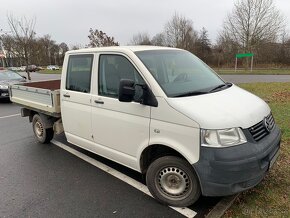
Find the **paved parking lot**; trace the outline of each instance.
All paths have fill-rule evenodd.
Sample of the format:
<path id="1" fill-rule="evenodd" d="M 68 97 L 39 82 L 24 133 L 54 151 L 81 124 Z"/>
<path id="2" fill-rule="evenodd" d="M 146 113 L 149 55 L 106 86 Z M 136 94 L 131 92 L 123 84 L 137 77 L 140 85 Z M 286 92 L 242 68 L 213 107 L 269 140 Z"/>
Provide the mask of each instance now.
<path id="1" fill-rule="evenodd" d="M 0 217 L 184 217 L 184 215 L 199 217 L 204 217 L 221 198 L 202 198 L 195 204 L 180 213 L 174 209 L 157 203 L 154 199 L 143 192 L 131 186 L 128 182 L 119 180 L 110 174 L 87 162 L 75 155 L 70 153 L 54 144 L 44 145 L 37 143 L 34 137 L 31 125 L 26 118 L 22 118 L 19 114 L 19 107 L 10 103 L 0 102 Z M 144 180 L 140 174 L 93 154 L 71 145 L 65 141 L 65 137 L 63 135 L 55 137 L 55 142 L 59 142 L 75 151 L 80 151 L 86 158 L 90 158 L 95 162 L 100 162 L 112 168 L 117 172 L 144 186 Z"/>

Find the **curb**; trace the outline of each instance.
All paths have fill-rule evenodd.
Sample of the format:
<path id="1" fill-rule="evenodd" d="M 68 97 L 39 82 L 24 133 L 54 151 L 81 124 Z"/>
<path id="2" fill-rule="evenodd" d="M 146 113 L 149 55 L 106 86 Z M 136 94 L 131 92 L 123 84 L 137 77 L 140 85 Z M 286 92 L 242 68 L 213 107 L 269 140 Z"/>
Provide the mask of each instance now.
<path id="1" fill-rule="evenodd" d="M 208 218 L 219 218 L 223 216 L 227 209 L 231 208 L 230 207 L 234 202 L 239 195 L 240 194 L 236 194 L 236 195 L 225 197 L 219 202 L 217 204 L 205 217 Z"/>

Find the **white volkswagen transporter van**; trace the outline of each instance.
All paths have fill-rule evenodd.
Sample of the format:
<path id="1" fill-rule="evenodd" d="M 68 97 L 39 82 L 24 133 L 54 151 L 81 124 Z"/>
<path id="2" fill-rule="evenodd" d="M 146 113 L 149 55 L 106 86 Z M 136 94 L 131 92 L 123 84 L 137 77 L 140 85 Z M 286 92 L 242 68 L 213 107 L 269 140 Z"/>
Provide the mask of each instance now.
<path id="1" fill-rule="evenodd" d="M 201 194 L 207 196 L 218 196 L 231 195 L 248 189 L 258 184 L 269 170 L 278 156 L 281 133 L 275 122 L 269 107 L 263 100 L 231 83 L 225 82 L 210 68 L 190 52 L 174 48 L 140 46 L 136 47 L 114 47 L 85 49 L 67 52 L 62 70 L 61 86 L 57 81 L 50 81 L 10 86 L 11 100 L 24 106 L 21 115 L 30 117 L 35 135 L 40 142 L 45 143 L 51 140 L 55 131 L 59 133 L 62 125 L 68 141 L 78 146 L 129 167 L 146 175 L 146 183 L 151 193 L 159 202 L 175 206 L 187 206 L 193 204 Z M 34 95 L 49 93 L 48 97 L 53 99 L 39 103 L 41 96 L 31 98 L 34 87 Z M 29 89 L 29 94 L 24 94 Z"/>

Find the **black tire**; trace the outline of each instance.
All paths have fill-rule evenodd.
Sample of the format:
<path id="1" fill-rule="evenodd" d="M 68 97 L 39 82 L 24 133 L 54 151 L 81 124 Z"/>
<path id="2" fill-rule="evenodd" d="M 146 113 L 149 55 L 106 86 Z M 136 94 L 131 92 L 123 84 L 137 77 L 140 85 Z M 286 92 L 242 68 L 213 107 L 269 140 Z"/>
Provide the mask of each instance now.
<path id="1" fill-rule="evenodd" d="M 33 116 L 32 125 L 34 133 L 35 136 L 40 143 L 45 144 L 49 143 L 52 139 L 54 135 L 54 133 L 53 128 L 48 128 L 46 129 L 44 128 L 44 124 L 41 118 L 38 114 L 36 114 Z"/>
<path id="2" fill-rule="evenodd" d="M 165 156 L 160 158 L 159 158 L 152 162 L 147 171 L 146 178 L 147 187 L 151 193 L 160 203 L 173 206 L 180 207 L 186 207 L 196 202 L 199 198 L 201 194 L 200 184 L 192 166 L 186 161 L 178 157 L 172 156 Z"/>

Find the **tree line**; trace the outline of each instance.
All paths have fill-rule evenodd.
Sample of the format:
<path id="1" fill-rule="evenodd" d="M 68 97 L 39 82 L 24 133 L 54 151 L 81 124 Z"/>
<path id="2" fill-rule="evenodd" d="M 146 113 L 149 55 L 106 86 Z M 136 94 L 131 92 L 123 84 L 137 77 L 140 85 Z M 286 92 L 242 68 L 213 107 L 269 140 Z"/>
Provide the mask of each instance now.
<path id="1" fill-rule="evenodd" d="M 179 48 L 187 50 L 193 53 L 208 64 L 214 67 L 234 67 L 235 61 L 235 55 L 239 53 L 254 53 L 254 63 L 256 67 L 285 67 L 290 66 L 290 38 L 286 31 L 285 18 L 276 7 L 273 0 L 236 0 L 233 9 L 225 18 L 215 43 L 209 39 L 207 28 L 203 27 L 200 31 L 195 29 L 192 20 L 176 13 L 164 25 L 162 30 L 158 33 L 151 37 L 147 32 L 141 32 L 133 35 L 129 44 L 134 45 L 145 45 L 166 46 Z M 32 64 L 43 66 L 53 64 L 61 65 L 65 54 L 69 49 L 66 43 L 63 42 L 59 44 L 54 41 L 49 34 L 38 38 L 34 30 L 35 19 L 29 20 L 25 18 L 18 19 L 11 15 L 7 16 L 11 32 L 0 35 L 2 43 L 6 53 L 6 62 L 8 66 L 18 66 Z M 88 37 L 89 42 L 86 46 L 76 45 L 70 49 L 77 49 L 83 47 L 119 46 L 119 44 L 114 37 L 110 36 L 101 30 L 90 28 Z M 249 60 L 245 58 L 238 60 L 239 66 L 249 67 Z"/>
<path id="2" fill-rule="evenodd" d="M 68 45 L 64 42 L 59 44 L 54 40 L 47 34 L 43 36 L 39 37 L 36 36 L 35 27 L 35 18 L 31 19 L 28 19 L 25 17 L 18 18 L 11 14 L 7 16 L 8 23 L 10 27 L 10 31 L 1 34 L 0 38 L 3 48 L 0 47 L 0 52 L 5 49 L 5 59 L 1 60 L 5 62 L 5 63 L 1 65 L 10 66 L 27 66 L 33 64 L 40 66 L 53 65 L 62 65 L 65 53 L 69 50 Z"/>
<path id="3" fill-rule="evenodd" d="M 235 55 L 241 53 L 254 53 L 254 63 L 256 67 L 286 67 L 290 66 L 290 38 L 286 31 L 285 17 L 281 13 L 276 7 L 273 0 L 236 0 L 232 12 L 226 16 L 215 43 L 212 43 L 209 38 L 207 29 L 204 27 L 199 31 L 193 28 L 193 21 L 177 13 L 175 13 L 169 21 L 164 25 L 163 30 L 152 37 L 146 32 L 137 33 L 131 38 L 130 45 L 145 45 L 166 46 L 179 48 L 187 50 L 193 53 L 208 64 L 215 67 L 234 67 L 235 63 Z M 99 46 L 118 45 L 114 38 L 107 36 L 104 32 L 101 38 L 109 37 L 112 41 L 104 40 L 104 44 L 89 43 L 91 47 Z M 92 31 L 89 38 L 91 42 L 96 41 L 99 37 L 98 30 Z M 238 60 L 239 66 L 249 67 L 249 58 Z"/>

